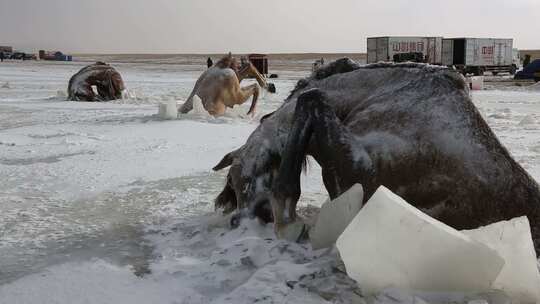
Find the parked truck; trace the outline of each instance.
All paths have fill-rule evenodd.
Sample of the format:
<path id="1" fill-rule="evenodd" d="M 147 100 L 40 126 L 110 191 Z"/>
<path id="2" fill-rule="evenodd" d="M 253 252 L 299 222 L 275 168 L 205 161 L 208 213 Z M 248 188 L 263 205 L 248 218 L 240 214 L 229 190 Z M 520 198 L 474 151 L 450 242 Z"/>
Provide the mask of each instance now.
<path id="1" fill-rule="evenodd" d="M 471 73 L 475 75 L 483 75 L 485 71 L 490 71 L 495 75 L 498 73 L 507 72 L 513 75 L 517 71 L 517 66 L 513 61 L 513 39 L 483 38 L 450 38 L 448 39 L 443 39 L 442 45 L 442 63 L 450 67 L 454 67 L 464 74 Z"/>
<path id="2" fill-rule="evenodd" d="M 48 52 L 44 50 L 40 50 L 39 52 L 39 56 L 40 60 L 60 61 L 72 61 L 72 56 L 63 54 L 62 52 L 58 51 L 52 52 Z"/>
<path id="3" fill-rule="evenodd" d="M 3 52 L 4 54 L 4 58 L 10 58 L 13 52 L 13 48 L 10 46 L 0 46 L 0 52 Z"/>
<path id="4" fill-rule="evenodd" d="M 396 37 L 373 37 L 367 38 L 367 63 L 374 63 L 382 61 L 400 61 L 405 58 L 409 61 L 418 61 L 433 64 L 441 64 L 442 60 L 441 56 L 442 52 L 442 37 L 410 37 L 404 36 Z"/>

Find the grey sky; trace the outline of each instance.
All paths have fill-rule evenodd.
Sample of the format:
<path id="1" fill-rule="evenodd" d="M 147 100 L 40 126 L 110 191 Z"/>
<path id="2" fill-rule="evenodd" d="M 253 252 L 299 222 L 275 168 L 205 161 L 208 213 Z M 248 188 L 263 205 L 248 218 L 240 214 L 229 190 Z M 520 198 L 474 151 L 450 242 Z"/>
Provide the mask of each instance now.
<path id="1" fill-rule="evenodd" d="M 390 35 L 433 35 L 450 37 L 457 36 L 514 38 L 514 47 L 526 49 L 540 49 L 540 40 L 538 34 L 540 30 L 540 0 L 337 0 L 151 0 L 0 0 L 0 46 L 5 44 L 28 50 L 45 49 L 58 49 L 71 52 L 138 53 L 170 53 L 241 52 L 365 52 L 367 36 Z"/>

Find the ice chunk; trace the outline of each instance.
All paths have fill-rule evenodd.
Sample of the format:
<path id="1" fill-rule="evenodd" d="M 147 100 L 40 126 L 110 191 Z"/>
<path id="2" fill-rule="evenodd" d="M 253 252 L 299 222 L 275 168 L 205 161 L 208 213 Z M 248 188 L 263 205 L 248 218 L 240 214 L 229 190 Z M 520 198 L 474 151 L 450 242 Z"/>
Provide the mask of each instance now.
<path id="1" fill-rule="evenodd" d="M 474 230 L 462 231 L 463 233 L 495 250 L 504 258 L 506 263 L 494 283 L 493 288 L 502 290 L 510 296 L 513 300 L 518 300 L 522 303 L 540 303 L 540 275 L 537 266 L 537 259 L 532 239 L 529 222 L 526 216 L 512 219 L 512 220 L 499 222 L 483 227 Z"/>
<path id="2" fill-rule="evenodd" d="M 347 191 L 333 201 L 327 200 L 322 206 L 316 223 L 310 233 L 310 237 L 313 249 L 317 249 L 331 247 L 360 210 L 362 206 L 363 196 L 363 187 L 359 184 L 355 184 Z"/>
<path id="3" fill-rule="evenodd" d="M 483 90 L 484 82 L 484 77 L 482 76 L 472 76 L 474 77 L 470 77 L 470 89 L 473 90 Z"/>
<path id="4" fill-rule="evenodd" d="M 172 100 L 174 101 L 170 101 L 164 102 L 159 104 L 159 111 L 158 116 L 162 119 L 176 119 L 178 114 L 177 105 L 176 101 Z"/>
<path id="5" fill-rule="evenodd" d="M 356 216 L 337 241 L 337 246 L 346 267 L 348 275 L 357 281 L 364 292 L 370 294 L 389 287 L 427 291 L 478 291 L 489 290 L 503 266 L 505 262 L 494 250 L 479 242 L 423 213 L 409 204 L 386 188 L 381 186 Z"/>

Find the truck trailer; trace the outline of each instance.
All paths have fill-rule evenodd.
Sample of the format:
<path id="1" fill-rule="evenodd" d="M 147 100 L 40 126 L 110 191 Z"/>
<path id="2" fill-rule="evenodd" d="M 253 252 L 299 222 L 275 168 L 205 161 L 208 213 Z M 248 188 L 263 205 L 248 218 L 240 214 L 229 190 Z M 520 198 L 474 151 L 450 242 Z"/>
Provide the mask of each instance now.
<path id="1" fill-rule="evenodd" d="M 513 60 L 513 39 L 483 38 L 450 38 L 448 39 L 443 39 L 442 45 L 442 63 L 450 67 L 454 67 L 464 74 L 471 73 L 475 75 L 483 75 L 485 71 L 490 71 L 495 75 L 502 72 L 508 72 L 513 75 L 516 71 L 517 67 Z"/>
<path id="2" fill-rule="evenodd" d="M 382 61 L 401 61 L 405 58 L 409 61 L 418 61 L 433 64 L 441 64 L 442 60 L 441 56 L 442 52 L 442 37 L 419 37 L 395 36 L 393 37 L 373 37 L 367 38 L 367 63 L 374 63 Z M 419 58 L 423 57 L 421 61 Z"/>

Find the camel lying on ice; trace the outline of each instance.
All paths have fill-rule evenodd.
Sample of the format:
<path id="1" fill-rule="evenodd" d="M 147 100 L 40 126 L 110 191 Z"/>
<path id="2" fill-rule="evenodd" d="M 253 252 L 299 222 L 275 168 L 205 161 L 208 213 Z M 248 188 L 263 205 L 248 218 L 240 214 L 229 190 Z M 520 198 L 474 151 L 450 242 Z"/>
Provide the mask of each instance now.
<path id="1" fill-rule="evenodd" d="M 108 101 L 122 98 L 122 93 L 125 89 L 125 86 L 121 76 L 112 66 L 102 62 L 95 62 L 97 63 L 85 67 L 71 77 L 68 87 L 68 100 L 75 101 Z M 93 90 L 92 86 L 97 87 L 97 95 Z"/>

